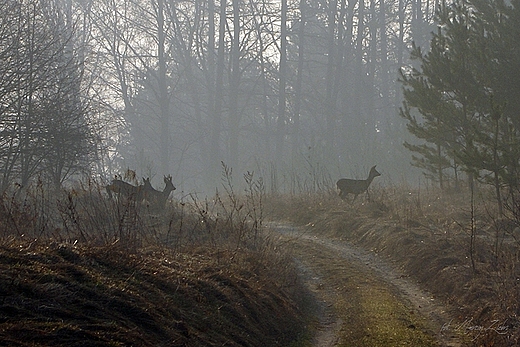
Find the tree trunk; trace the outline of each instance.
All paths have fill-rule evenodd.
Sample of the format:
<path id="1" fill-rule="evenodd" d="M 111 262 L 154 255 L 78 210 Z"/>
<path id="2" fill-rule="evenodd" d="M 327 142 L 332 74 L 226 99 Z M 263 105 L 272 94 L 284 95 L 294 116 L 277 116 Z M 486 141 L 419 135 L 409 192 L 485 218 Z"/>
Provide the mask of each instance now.
<path id="1" fill-rule="evenodd" d="M 398 11 L 398 23 L 399 31 L 397 44 L 396 51 L 397 65 L 397 69 L 400 70 L 403 66 L 403 59 L 405 46 L 404 39 L 404 32 L 405 28 L 404 23 L 406 17 L 404 0 L 399 0 Z M 396 88 L 395 99 L 394 103 L 396 106 L 401 104 L 402 92 L 401 88 Z"/>
<path id="2" fill-rule="evenodd" d="M 207 182 L 211 187 L 215 187 L 218 185 L 220 174 L 219 176 L 220 164 L 222 158 L 220 146 L 220 140 L 222 116 L 222 109 L 224 82 L 223 84 L 224 66 L 225 63 L 224 56 L 226 25 L 226 0 L 220 0 L 219 19 L 219 34 L 216 71 L 216 80 L 211 82 L 214 84 L 215 98 L 211 114 L 212 120 L 210 150 L 211 174 L 212 182 Z"/>
<path id="3" fill-rule="evenodd" d="M 335 132 L 336 110 L 336 104 L 333 96 L 335 80 L 334 75 L 336 71 L 336 60 L 336 41 L 335 37 L 336 33 L 336 24 L 337 0 L 329 0 L 328 19 L 328 48 L 327 46 L 328 56 L 326 78 L 326 93 L 325 97 L 326 127 L 325 126 L 326 133 L 322 135 L 325 142 L 325 149 L 328 160 L 335 160 Z"/>
<path id="4" fill-rule="evenodd" d="M 167 86 L 166 67 L 165 44 L 164 19 L 164 0 L 157 0 L 157 22 L 158 44 L 158 73 L 157 78 L 159 91 L 158 92 L 158 101 L 160 113 L 160 125 L 161 125 L 159 142 L 160 166 L 161 173 L 164 175 L 169 175 L 170 149 L 170 125 L 169 102 Z"/>
<path id="5" fill-rule="evenodd" d="M 287 62 L 286 59 L 287 29 L 286 25 L 287 13 L 287 0 L 281 0 L 281 27 L 280 50 L 279 73 L 279 84 L 278 107 L 278 113 L 276 135 L 276 151 L 275 170 L 280 173 L 284 170 L 283 159 L 284 142 L 286 118 L 286 66 Z M 278 182 L 273 182 L 274 189 L 279 190 Z M 276 178 L 281 177 L 277 173 Z"/>
<path id="6" fill-rule="evenodd" d="M 293 166 L 299 153 L 300 145 L 299 141 L 300 135 L 300 118 L 302 99 L 302 83 L 303 77 L 304 55 L 305 29 L 306 20 L 305 13 L 306 0 L 300 0 L 299 8 L 300 12 L 300 25 L 298 29 L 298 57 L 297 72 L 295 88 L 295 95 L 293 120 L 292 142 L 291 159 L 292 157 Z"/>
<path id="7" fill-rule="evenodd" d="M 380 90 L 382 109 L 382 116 L 387 116 L 393 115 L 392 109 L 390 109 L 390 97 L 388 71 L 388 42 L 386 30 L 386 9 L 385 5 L 384 0 L 379 0 L 379 17 L 380 53 L 380 75 L 381 85 Z M 381 127 L 381 124 L 377 125 Z"/>
<path id="8" fill-rule="evenodd" d="M 231 47 L 231 67 L 230 90 L 230 98 L 229 102 L 230 106 L 229 123 L 229 141 L 228 145 L 229 163 L 226 164 L 232 169 L 239 170 L 238 166 L 239 162 L 239 148 L 240 126 L 241 116 L 238 103 L 239 99 L 240 81 L 240 13 L 240 0 L 232 0 L 233 14 L 233 35 Z"/>
<path id="9" fill-rule="evenodd" d="M 218 157 L 218 142 L 219 122 L 215 123 L 216 114 L 215 113 L 215 106 L 216 94 L 215 85 L 216 85 L 215 76 L 215 4 L 214 0 L 207 0 L 208 14 L 208 36 L 206 82 L 207 98 L 206 102 L 207 106 L 209 121 L 209 137 L 206 142 L 205 159 L 205 189 L 209 189 L 211 190 L 216 182 L 214 182 L 217 175 L 215 162 Z M 216 136 L 216 140 L 212 137 Z"/>

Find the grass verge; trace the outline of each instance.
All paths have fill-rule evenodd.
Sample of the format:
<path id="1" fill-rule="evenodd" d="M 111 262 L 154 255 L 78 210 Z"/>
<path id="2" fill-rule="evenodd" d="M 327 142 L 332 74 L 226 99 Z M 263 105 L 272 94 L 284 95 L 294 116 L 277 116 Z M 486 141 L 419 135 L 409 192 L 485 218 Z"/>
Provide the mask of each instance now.
<path id="1" fill-rule="evenodd" d="M 283 219 L 306 226 L 316 234 L 346 240 L 378 254 L 402 269 L 408 275 L 419 282 L 421 286 L 450 308 L 449 314 L 453 319 L 449 328 L 468 336 L 468 346 L 517 346 L 520 342 L 520 310 L 518 300 L 520 293 L 518 262 L 520 246 L 514 219 L 499 219 L 493 211 L 493 201 L 488 198 L 485 190 L 480 191 L 477 200 L 472 202 L 467 193 L 447 194 L 436 190 L 422 191 L 391 187 L 372 192 L 373 200 L 359 199 L 354 203 L 342 201 L 333 193 L 314 194 L 289 197 L 273 197 L 268 204 L 273 208 L 269 212 L 272 219 Z"/>

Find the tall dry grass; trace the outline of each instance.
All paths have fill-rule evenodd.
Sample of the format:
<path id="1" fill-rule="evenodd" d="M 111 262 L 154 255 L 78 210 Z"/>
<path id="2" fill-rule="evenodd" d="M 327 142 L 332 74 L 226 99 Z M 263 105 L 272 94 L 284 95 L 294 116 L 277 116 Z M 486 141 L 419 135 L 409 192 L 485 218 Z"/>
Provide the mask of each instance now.
<path id="1" fill-rule="evenodd" d="M 286 345 L 300 338 L 305 328 L 304 316 L 301 307 L 303 289 L 298 280 L 296 270 L 288 256 L 263 229 L 263 183 L 250 172 L 244 176 L 246 190 L 236 191 L 229 169 L 223 171 L 223 186 L 214 197 L 201 200 L 192 195 L 168 202 L 165 209 L 157 210 L 143 202 L 137 202 L 122 196 L 109 200 L 102 185 L 88 180 L 71 189 L 56 192 L 39 182 L 32 186 L 0 196 L 0 274 L 0 286 L 3 290 L 1 339 L 11 345 L 29 346 L 98 343 L 108 342 L 124 345 L 154 346 L 175 343 L 179 345 L 222 345 L 271 346 Z"/>
<path id="2" fill-rule="evenodd" d="M 145 201 L 136 201 L 123 195 L 109 199 L 103 185 L 91 180 L 79 181 L 73 188 L 56 191 L 39 181 L 32 186 L 17 190 L 0 196 L 0 242 L 6 245 L 41 245 L 56 244 L 74 247 L 106 247 L 129 253 L 142 253 L 154 248 L 179 253 L 201 253 L 208 254 L 224 264 L 230 261 L 236 263 L 243 261 L 248 268 L 266 269 L 284 287 L 288 288 L 297 282 L 295 270 L 286 253 L 275 244 L 274 237 L 263 229 L 265 188 L 262 179 L 257 179 L 253 173 L 246 173 L 243 178 L 245 188 L 237 192 L 233 182 L 232 171 L 223 164 L 222 186 L 213 197 L 201 199 L 191 193 L 178 200 L 170 199 L 164 209 L 156 209 Z"/>
<path id="3" fill-rule="evenodd" d="M 0 239 L 31 239 L 44 242 L 82 243 L 93 245 L 105 245 L 119 243 L 135 248 L 150 245 L 166 245 L 176 247 L 193 243 L 207 243 L 213 247 L 218 243 L 232 243 L 234 248 L 240 248 L 246 245 L 258 245 L 260 241 L 260 232 L 263 218 L 262 199 L 264 192 L 261 180 L 256 180 L 253 174 L 246 174 L 245 179 L 248 188 L 243 192 L 237 193 L 233 188 L 230 171 L 225 171 L 223 175 L 227 180 L 223 186 L 224 195 L 218 192 L 214 197 L 201 200 L 190 194 L 178 201 L 171 199 L 165 209 L 159 209 L 146 201 L 137 201 L 125 195 L 116 196 L 112 200 L 108 197 L 104 186 L 92 180 L 78 182 L 73 188 L 56 191 L 40 181 L 26 188 L 7 192 L 0 196 Z"/>
<path id="4" fill-rule="evenodd" d="M 370 187 L 370 199 L 361 196 L 353 203 L 341 200 L 333 190 L 289 196 L 274 196 L 267 199 L 269 218 L 286 220 L 306 226 L 318 235 L 346 240 L 389 258 L 438 297 L 446 301 L 453 310 L 454 319 L 470 320 L 472 326 L 460 326 L 472 338 L 474 346 L 514 346 L 520 343 L 520 244 L 520 210 L 512 203 L 516 201 L 511 195 L 505 205 L 510 207 L 504 215 L 499 215 L 493 192 L 485 186 L 477 187 L 472 193 L 469 189 L 449 192 L 428 186 L 419 188 L 403 186 Z M 484 328 L 499 322 L 502 330 Z"/>

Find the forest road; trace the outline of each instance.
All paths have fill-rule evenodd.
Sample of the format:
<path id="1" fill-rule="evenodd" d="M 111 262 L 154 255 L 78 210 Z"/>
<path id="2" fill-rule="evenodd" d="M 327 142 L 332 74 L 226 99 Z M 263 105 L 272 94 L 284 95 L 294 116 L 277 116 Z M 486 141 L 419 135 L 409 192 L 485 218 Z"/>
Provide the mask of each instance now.
<path id="1" fill-rule="evenodd" d="M 319 237 L 302 227 L 296 227 L 289 224 L 274 222 L 268 224 L 284 247 L 291 249 L 299 268 L 301 278 L 312 294 L 315 302 L 314 310 L 316 316 L 313 346 L 320 347 L 345 346 L 367 347 L 382 346 L 388 347 L 395 346 L 440 346 L 455 347 L 462 346 L 461 337 L 451 323 L 452 319 L 446 308 L 430 294 L 423 290 L 413 281 L 396 268 L 373 253 L 341 240 Z"/>

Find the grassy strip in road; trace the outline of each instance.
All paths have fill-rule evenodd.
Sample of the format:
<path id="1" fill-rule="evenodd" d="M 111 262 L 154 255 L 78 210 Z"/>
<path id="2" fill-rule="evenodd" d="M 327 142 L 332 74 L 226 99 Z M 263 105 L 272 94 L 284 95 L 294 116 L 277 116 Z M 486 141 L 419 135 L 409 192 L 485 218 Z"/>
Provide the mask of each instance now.
<path id="1" fill-rule="evenodd" d="M 375 347 L 407 346 L 424 347 L 436 346 L 437 344 L 428 329 L 425 319 L 413 313 L 412 309 L 395 293 L 395 289 L 377 278 L 370 269 L 366 268 L 361 264 L 354 264 L 336 254 L 333 250 L 308 240 L 298 239 L 293 241 L 295 255 L 303 264 L 320 277 L 320 282 L 314 290 L 317 296 L 321 299 L 333 305 L 336 316 L 344 322 L 340 334 L 340 346 Z"/>

